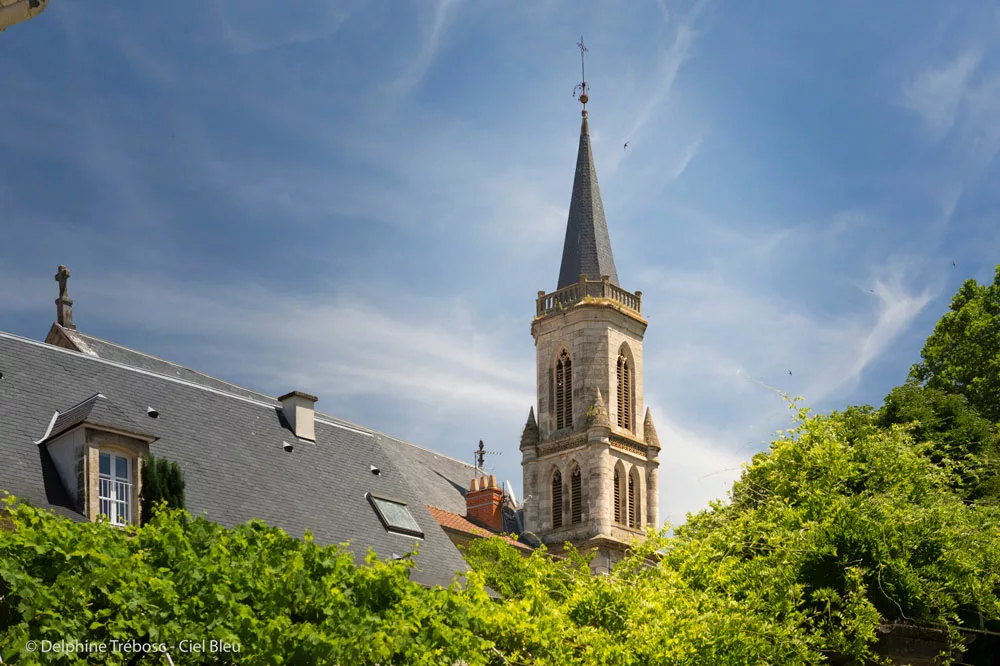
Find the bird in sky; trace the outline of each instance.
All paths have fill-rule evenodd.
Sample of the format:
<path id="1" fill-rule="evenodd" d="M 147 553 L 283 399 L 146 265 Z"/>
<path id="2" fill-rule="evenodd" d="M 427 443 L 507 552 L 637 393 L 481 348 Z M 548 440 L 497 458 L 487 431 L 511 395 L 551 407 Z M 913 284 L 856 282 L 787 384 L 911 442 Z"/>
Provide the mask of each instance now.
<path id="1" fill-rule="evenodd" d="M 623 150 L 627 149 L 629 142 L 625 141 L 627 142 L 624 143 Z"/>
<path id="2" fill-rule="evenodd" d="M 956 267 L 957 269 L 957 266 L 954 260 L 952 263 L 953 267 Z"/>
<path id="3" fill-rule="evenodd" d="M 788 370 L 788 375 L 790 376 L 794 375 L 793 374 L 791 370 Z"/>

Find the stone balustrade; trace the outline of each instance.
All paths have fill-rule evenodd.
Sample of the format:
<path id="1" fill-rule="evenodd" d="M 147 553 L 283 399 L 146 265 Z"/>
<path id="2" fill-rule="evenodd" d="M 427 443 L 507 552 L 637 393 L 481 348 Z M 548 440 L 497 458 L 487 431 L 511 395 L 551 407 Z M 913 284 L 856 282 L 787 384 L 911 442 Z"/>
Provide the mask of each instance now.
<path id="1" fill-rule="evenodd" d="M 536 316 L 541 316 L 569 308 L 589 299 L 610 301 L 632 311 L 637 315 L 641 315 L 641 291 L 631 292 L 611 283 L 609 276 L 602 276 L 602 280 L 589 280 L 585 275 L 581 275 L 579 282 L 547 294 L 543 291 L 539 291 L 536 303 Z"/>

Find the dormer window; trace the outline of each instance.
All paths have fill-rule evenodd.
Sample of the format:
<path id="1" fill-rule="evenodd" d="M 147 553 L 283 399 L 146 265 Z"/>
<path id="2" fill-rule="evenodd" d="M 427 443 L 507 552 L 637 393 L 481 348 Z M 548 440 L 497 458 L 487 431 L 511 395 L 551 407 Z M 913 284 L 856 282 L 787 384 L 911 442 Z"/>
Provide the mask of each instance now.
<path id="1" fill-rule="evenodd" d="M 66 410 L 53 414 L 44 437 L 36 443 L 46 448 L 71 503 L 70 507 L 92 521 L 104 515 L 111 524 L 121 526 L 140 523 L 140 516 L 137 510 L 142 483 L 139 459 L 149 453 L 149 445 L 157 438 L 138 426 L 130 414 L 141 413 L 134 408 L 129 409 L 113 404 L 104 394 L 96 394 Z"/>
<path id="2" fill-rule="evenodd" d="M 112 524 L 121 526 L 132 524 L 134 490 L 133 492 L 132 458 L 116 453 L 101 451 L 99 455 L 99 486 L 98 497 L 100 514 L 107 517 Z"/>

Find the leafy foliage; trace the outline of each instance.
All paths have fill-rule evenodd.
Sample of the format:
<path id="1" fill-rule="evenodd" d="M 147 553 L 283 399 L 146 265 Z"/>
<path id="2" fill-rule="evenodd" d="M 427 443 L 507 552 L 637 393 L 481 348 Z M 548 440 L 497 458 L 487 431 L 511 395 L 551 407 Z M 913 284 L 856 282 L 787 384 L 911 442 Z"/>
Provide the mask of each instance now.
<path id="1" fill-rule="evenodd" d="M 955 473 L 955 487 L 966 499 L 1000 501 L 1000 427 L 980 415 L 969 403 L 964 395 L 923 386 L 912 380 L 890 392 L 883 407 L 877 414 L 876 423 L 884 428 L 897 424 L 912 424 L 911 435 L 918 444 L 918 450 L 937 465 L 945 467 Z"/>
<path id="2" fill-rule="evenodd" d="M 788 575 L 803 587 L 803 600 L 813 623 L 822 630 L 826 650 L 853 652 L 872 639 L 876 622 L 895 620 L 933 626 L 953 626 L 976 618 L 1000 619 L 1000 511 L 994 506 L 965 503 L 956 471 L 936 464 L 916 445 L 906 426 L 876 427 L 864 423 L 864 409 L 852 413 L 810 418 L 800 411 L 798 428 L 774 443 L 768 453 L 759 454 L 733 489 L 733 504 L 698 517 L 680 530 L 681 540 L 725 544 L 738 552 L 743 562 L 788 569 Z"/>
<path id="3" fill-rule="evenodd" d="M 972 407 L 994 424 L 1000 422 L 1000 266 L 998 266 L 992 284 L 980 285 L 974 280 L 967 280 L 953 298 L 948 312 L 939 321 L 933 333 L 927 340 L 921 354 L 923 361 L 912 368 L 910 377 L 930 387 L 965 396 Z"/>
<path id="4" fill-rule="evenodd" d="M 180 509 L 185 509 L 184 490 L 186 485 L 178 463 L 150 455 L 143 458 L 142 463 L 142 478 L 141 521 L 145 523 L 152 520 L 154 509 L 163 502 L 167 508 Z"/>
<path id="5" fill-rule="evenodd" d="M 184 640 L 223 640 L 240 646 L 239 655 L 185 654 L 182 664 L 238 663 L 259 665 L 344 663 L 357 664 L 451 664 L 463 655 L 482 653 L 484 641 L 468 630 L 466 615 L 473 607 L 485 608 L 489 602 L 484 593 L 426 589 L 408 580 L 408 560 L 381 562 L 369 553 L 365 566 L 356 566 L 352 552 L 338 546 L 320 547 L 308 536 L 300 540 L 256 521 L 229 530 L 201 518 L 190 520 L 181 510 L 159 510 L 149 525 L 122 530 L 105 523 L 76 523 L 7 499 L 6 504 L 14 524 L 14 531 L 0 532 L 0 655 L 22 664 L 124 664 L 134 655 L 118 653 L 80 657 L 27 651 L 28 641 L 128 641 L 177 644 Z M 154 654 L 140 663 L 164 663 Z"/>

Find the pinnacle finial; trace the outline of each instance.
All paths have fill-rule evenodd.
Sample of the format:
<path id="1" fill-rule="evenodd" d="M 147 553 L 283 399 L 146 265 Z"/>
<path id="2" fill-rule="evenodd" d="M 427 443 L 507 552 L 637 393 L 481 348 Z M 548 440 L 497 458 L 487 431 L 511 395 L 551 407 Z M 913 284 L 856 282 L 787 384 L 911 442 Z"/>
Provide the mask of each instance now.
<path id="1" fill-rule="evenodd" d="M 645 443 L 649 446 L 660 448 L 660 443 L 653 422 L 650 408 L 647 407 L 644 420 L 643 429 L 643 436 Z"/>
<path id="2" fill-rule="evenodd" d="M 529 415 L 523 430 L 522 435 L 520 448 L 525 449 L 523 448 L 539 444 L 540 435 L 539 428 L 535 418 L 533 406 L 529 409 Z"/>
<path id="3" fill-rule="evenodd" d="M 587 414 L 588 418 L 588 426 L 593 427 L 610 427 L 610 422 L 608 412 L 599 387 L 596 390 L 596 396 L 593 404 Z"/>

